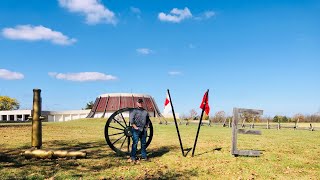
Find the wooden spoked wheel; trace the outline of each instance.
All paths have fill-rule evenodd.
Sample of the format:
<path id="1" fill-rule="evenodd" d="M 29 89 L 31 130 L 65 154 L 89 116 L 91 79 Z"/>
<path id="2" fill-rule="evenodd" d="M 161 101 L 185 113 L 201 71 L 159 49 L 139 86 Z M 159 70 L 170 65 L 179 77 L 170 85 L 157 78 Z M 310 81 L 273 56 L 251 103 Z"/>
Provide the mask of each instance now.
<path id="1" fill-rule="evenodd" d="M 108 119 L 105 126 L 105 139 L 109 147 L 118 154 L 128 154 L 131 152 L 132 144 L 132 139 L 131 126 L 129 120 L 129 115 L 131 111 L 135 109 L 136 108 L 125 108 L 117 111 L 112 114 Z M 146 138 L 147 143 L 146 146 L 148 147 L 152 140 L 153 134 L 153 127 L 151 122 L 150 120 L 149 126 L 147 132 L 147 140 Z M 138 153 L 140 150 L 141 145 L 139 140 L 138 149 Z"/>

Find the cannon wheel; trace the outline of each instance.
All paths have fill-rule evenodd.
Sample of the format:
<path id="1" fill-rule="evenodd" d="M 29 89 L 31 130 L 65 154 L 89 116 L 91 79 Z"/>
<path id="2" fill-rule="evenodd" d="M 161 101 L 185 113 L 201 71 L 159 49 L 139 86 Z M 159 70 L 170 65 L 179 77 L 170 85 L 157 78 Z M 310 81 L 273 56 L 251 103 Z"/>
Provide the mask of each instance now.
<path id="1" fill-rule="evenodd" d="M 125 108 L 117 111 L 112 114 L 108 119 L 105 126 L 105 137 L 106 141 L 110 148 L 118 154 L 126 154 L 126 155 L 130 154 L 131 150 L 131 144 L 132 140 L 131 127 L 129 120 L 129 114 L 134 108 Z M 153 134 L 153 128 L 151 120 L 147 131 L 147 142 L 146 146 L 148 147 L 152 140 Z M 139 140 L 138 149 L 138 153 L 140 150 L 140 142 Z"/>

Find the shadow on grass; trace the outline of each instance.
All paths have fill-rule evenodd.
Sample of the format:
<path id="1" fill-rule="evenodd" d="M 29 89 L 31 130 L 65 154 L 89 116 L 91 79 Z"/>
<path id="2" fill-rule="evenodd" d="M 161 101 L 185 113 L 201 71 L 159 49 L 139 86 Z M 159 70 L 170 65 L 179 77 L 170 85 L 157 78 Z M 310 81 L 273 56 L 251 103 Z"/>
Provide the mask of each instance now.
<path id="1" fill-rule="evenodd" d="M 208 151 L 197 154 L 194 156 L 200 156 L 204 154 L 211 153 L 211 152 L 214 153 L 216 151 L 221 151 L 222 148 L 215 148 L 215 149 Z"/>
<path id="2" fill-rule="evenodd" d="M 23 146 L 16 149 L 6 149 L 0 148 L 0 177 L 5 171 L 10 170 L 14 172 L 14 176 L 19 177 L 24 177 L 30 174 L 35 171 L 40 171 L 43 176 L 47 178 L 54 176 L 58 172 L 62 172 L 64 173 L 69 171 L 74 177 L 74 170 L 82 173 L 86 173 L 97 172 L 104 169 L 113 167 L 117 167 L 126 165 L 124 160 L 124 162 L 116 158 L 113 158 L 108 155 L 114 152 L 108 149 L 105 141 L 97 142 L 91 142 L 85 143 L 73 141 L 50 141 L 45 143 L 45 147 L 52 147 L 51 150 L 60 150 L 77 151 L 81 150 L 87 153 L 87 157 L 84 159 L 60 158 L 58 159 L 35 159 L 37 158 L 27 159 L 21 154 L 26 150 L 30 149 L 30 146 Z M 47 150 L 47 148 L 42 148 Z"/>
<path id="3" fill-rule="evenodd" d="M 148 157 L 151 158 L 160 157 L 172 150 L 177 149 L 177 147 L 175 146 L 163 146 L 161 147 L 156 149 L 152 149 L 149 154 Z"/>
<path id="4" fill-rule="evenodd" d="M 4 177 L 4 179 L 14 179 L 24 177 L 32 178 L 38 176 L 43 178 L 60 177 L 64 179 L 77 178 L 91 174 L 95 174 L 110 168 L 120 168 L 127 167 L 126 156 L 119 156 L 108 147 L 104 141 L 92 142 L 85 143 L 76 141 L 55 141 L 44 142 L 44 150 L 46 146 L 53 150 L 83 151 L 87 153 L 87 157 L 84 159 L 72 159 L 68 158 L 50 159 L 26 159 L 22 154 L 24 151 L 30 149 L 30 146 L 22 146 L 16 149 L 5 149 L 0 147 L 0 177 Z M 187 172 L 169 170 L 165 171 L 160 170 L 151 174 L 146 179 L 179 179 L 179 177 L 189 177 L 197 175 L 197 171 Z M 153 158 L 160 157 L 173 150 L 175 150 L 179 147 L 173 146 L 162 146 L 164 147 L 154 148 L 149 150 L 148 158 Z M 10 176 L 4 174 L 8 171 L 12 172 Z"/>
<path id="5" fill-rule="evenodd" d="M 168 179 L 172 180 L 181 179 L 190 179 L 192 177 L 197 177 L 198 175 L 198 171 L 196 169 L 186 170 L 181 171 L 174 169 L 176 170 L 158 171 L 157 173 L 151 174 L 143 177 L 139 177 L 136 179 L 148 179 L 152 180 L 159 179 Z"/>
<path id="6" fill-rule="evenodd" d="M 25 146 L 24 146 L 19 149 L 13 149 L 7 150 L 9 149 L 4 149 L 0 148 L 0 160 L 1 164 L 0 169 L 7 166 L 5 165 L 8 164 L 13 166 L 18 168 L 23 166 L 23 163 L 22 165 L 21 160 L 25 158 L 24 157 L 22 158 L 20 155 L 22 151 L 22 149 L 26 149 L 29 147 Z"/>

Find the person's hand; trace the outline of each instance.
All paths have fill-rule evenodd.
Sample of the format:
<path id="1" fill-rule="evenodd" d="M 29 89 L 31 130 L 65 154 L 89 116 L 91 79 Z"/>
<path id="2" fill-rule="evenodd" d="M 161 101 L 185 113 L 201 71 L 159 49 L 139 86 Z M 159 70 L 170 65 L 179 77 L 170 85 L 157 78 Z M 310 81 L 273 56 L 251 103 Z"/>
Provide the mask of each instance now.
<path id="1" fill-rule="evenodd" d="M 136 130 L 140 129 L 135 125 L 133 123 L 132 127 Z"/>

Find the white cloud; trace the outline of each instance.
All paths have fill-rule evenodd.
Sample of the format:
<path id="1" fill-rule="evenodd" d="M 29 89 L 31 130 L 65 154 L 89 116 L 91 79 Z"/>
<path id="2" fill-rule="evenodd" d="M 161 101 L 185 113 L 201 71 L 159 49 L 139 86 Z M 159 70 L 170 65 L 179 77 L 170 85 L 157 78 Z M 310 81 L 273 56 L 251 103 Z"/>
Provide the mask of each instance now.
<path id="1" fill-rule="evenodd" d="M 141 10 L 138 8 L 134 7 L 130 7 L 131 12 L 137 14 L 141 14 Z"/>
<path id="2" fill-rule="evenodd" d="M 71 73 L 63 73 L 49 72 L 48 75 L 57 79 L 59 79 L 73 81 L 83 82 L 88 81 L 103 81 L 116 80 L 117 78 L 117 77 L 98 72 L 89 72 Z"/>
<path id="3" fill-rule="evenodd" d="M 117 22 L 115 15 L 115 13 L 110 10 L 101 3 L 100 0 L 59 0 L 59 2 L 60 6 L 67 9 L 71 12 L 81 13 L 82 14 L 86 16 L 86 23 L 91 24 L 106 23 L 115 25 Z"/>
<path id="4" fill-rule="evenodd" d="M 182 72 L 178 71 L 171 71 L 169 72 L 168 73 L 168 74 L 173 76 L 182 75 Z"/>
<path id="5" fill-rule="evenodd" d="M 217 15 L 216 14 L 214 11 L 206 11 L 204 12 L 199 15 L 193 18 L 196 20 L 204 20 L 209 19 Z"/>
<path id="6" fill-rule="evenodd" d="M 23 74 L 18 72 L 14 72 L 4 69 L 0 69 L 0 79 L 11 80 L 19 80 L 24 78 L 24 75 Z"/>
<path id="7" fill-rule="evenodd" d="M 158 17 L 160 21 L 164 21 L 168 22 L 177 23 L 181 22 L 183 20 L 190 18 L 192 18 L 192 15 L 190 11 L 186 6 L 184 9 L 180 9 L 174 8 L 171 10 L 169 14 L 164 14 L 166 13 L 160 12 L 158 15 Z"/>
<path id="8" fill-rule="evenodd" d="M 216 15 L 217 14 L 213 11 L 206 11 L 205 13 L 204 11 L 204 16 L 208 19 Z"/>
<path id="9" fill-rule="evenodd" d="M 152 53 L 154 52 L 150 49 L 146 48 L 138 48 L 140 49 L 136 49 L 137 53 L 144 55 L 147 55 Z"/>
<path id="10" fill-rule="evenodd" d="M 134 7 L 130 7 L 131 12 L 139 19 L 141 19 L 141 10 L 138 8 Z"/>
<path id="11" fill-rule="evenodd" d="M 64 45 L 69 45 L 77 41 L 75 40 L 77 39 L 67 37 L 60 32 L 52 30 L 43 26 L 21 25 L 19 25 L 14 28 L 4 28 L 2 31 L 2 35 L 6 38 L 14 40 L 38 41 L 43 40 L 50 41 L 55 44 Z"/>

